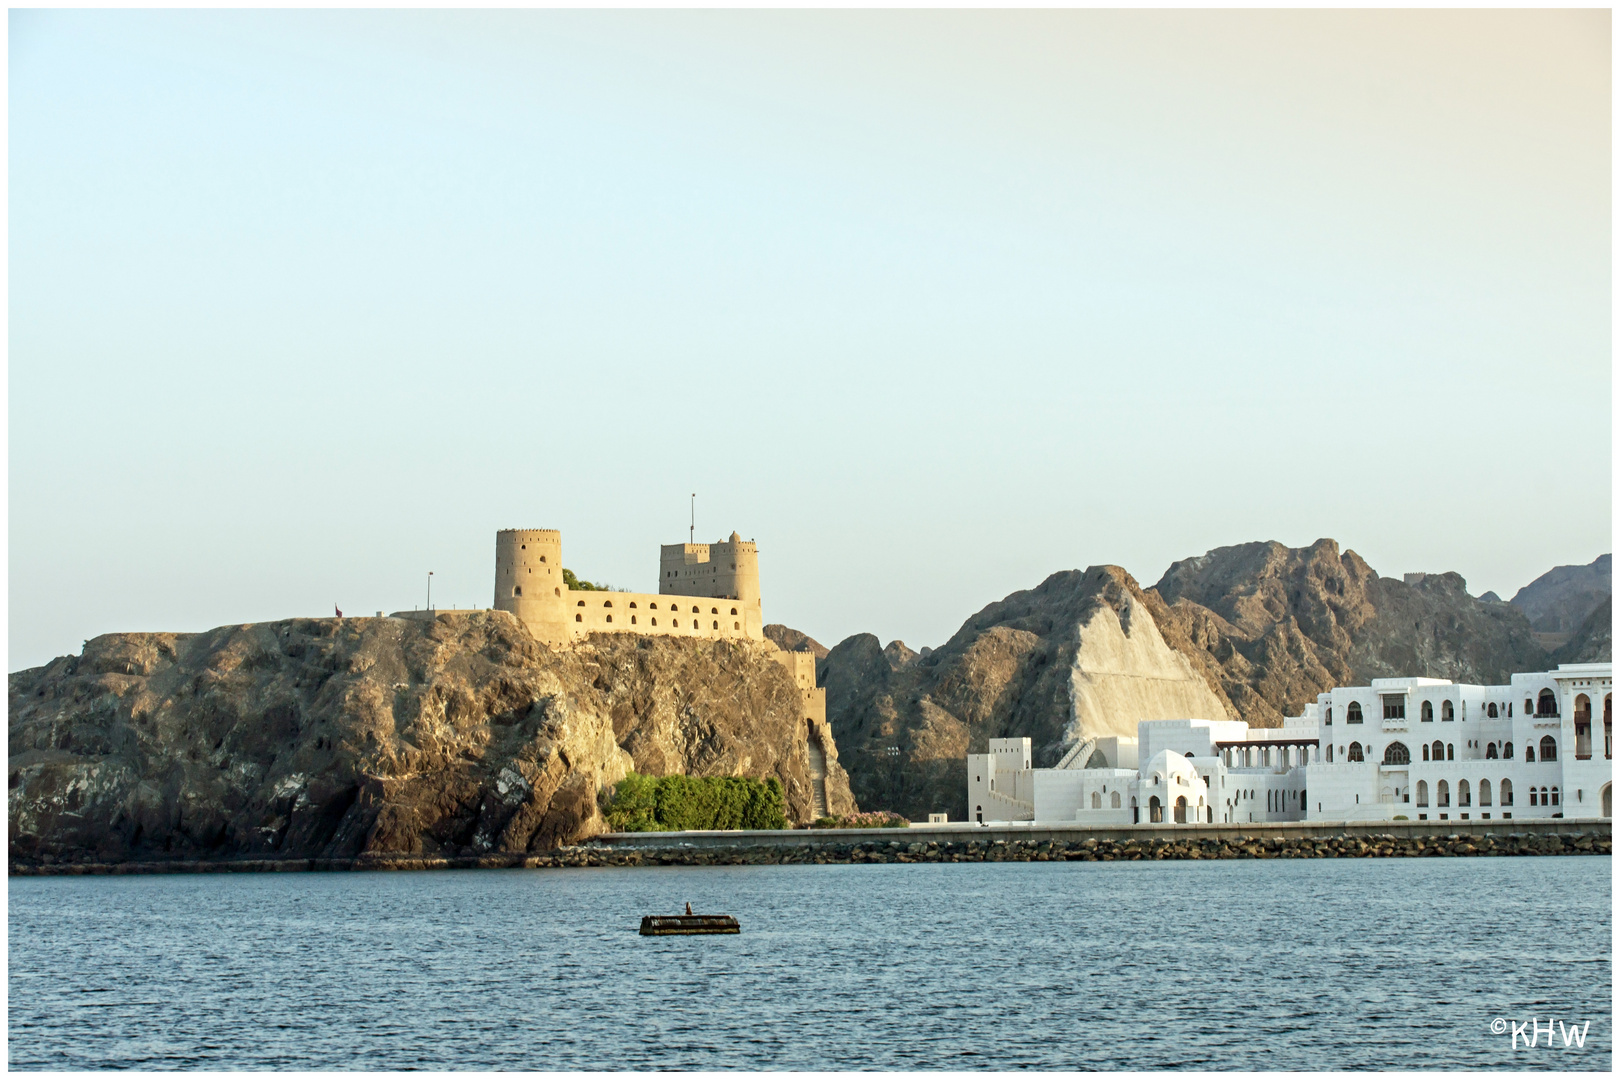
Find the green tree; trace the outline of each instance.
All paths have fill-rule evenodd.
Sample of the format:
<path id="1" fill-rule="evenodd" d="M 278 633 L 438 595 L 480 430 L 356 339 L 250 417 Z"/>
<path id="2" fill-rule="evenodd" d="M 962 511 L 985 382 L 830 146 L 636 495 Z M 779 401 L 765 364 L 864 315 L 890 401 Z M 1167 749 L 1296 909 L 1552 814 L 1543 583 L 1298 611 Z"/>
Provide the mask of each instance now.
<path id="1" fill-rule="evenodd" d="M 563 568 L 563 579 L 565 588 L 576 591 L 609 591 L 607 584 L 596 584 L 589 581 L 582 581 L 569 569 Z"/>

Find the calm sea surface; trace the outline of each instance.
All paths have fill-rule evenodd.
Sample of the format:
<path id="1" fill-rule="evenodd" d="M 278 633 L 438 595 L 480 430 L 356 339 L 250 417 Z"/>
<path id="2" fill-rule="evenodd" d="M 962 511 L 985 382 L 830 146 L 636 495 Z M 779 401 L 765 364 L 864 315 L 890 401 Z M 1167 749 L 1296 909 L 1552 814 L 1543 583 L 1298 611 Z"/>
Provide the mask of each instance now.
<path id="1" fill-rule="evenodd" d="M 1150 1069 L 1610 1069 L 1611 1059 L 1611 859 L 1601 857 L 813 866 L 9 879 L 9 1062 L 12 1068 L 541 1069 Z M 733 913 L 743 924 L 740 936 L 642 938 L 635 932 L 642 913 L 677 913 L 689 899 L 695 911 Z M 1495 1019 L 1591 1021 L 1585 1047 L 1516 1049 L 1490 1026 Z"/>

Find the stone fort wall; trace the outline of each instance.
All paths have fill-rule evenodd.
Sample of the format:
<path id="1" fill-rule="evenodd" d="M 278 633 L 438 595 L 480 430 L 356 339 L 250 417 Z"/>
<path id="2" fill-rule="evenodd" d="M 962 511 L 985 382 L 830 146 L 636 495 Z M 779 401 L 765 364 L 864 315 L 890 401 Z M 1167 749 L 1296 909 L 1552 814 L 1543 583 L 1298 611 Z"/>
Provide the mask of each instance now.
<path id="1" fill-rule="evenodd" d="M 510 529 L 497 532 L 494 608 L 514 614 L 539 639 L 555 646 L 585 639 L 590 633 L 635 633 L 718 639 L 764 640 L 758 576 L 757 546 L 735 534 L 720 543 L 662 545 L 660 552 L 660 586 L 657 594 L 570 590 L 563 583 L 560 531 L 541 529 Z"/>

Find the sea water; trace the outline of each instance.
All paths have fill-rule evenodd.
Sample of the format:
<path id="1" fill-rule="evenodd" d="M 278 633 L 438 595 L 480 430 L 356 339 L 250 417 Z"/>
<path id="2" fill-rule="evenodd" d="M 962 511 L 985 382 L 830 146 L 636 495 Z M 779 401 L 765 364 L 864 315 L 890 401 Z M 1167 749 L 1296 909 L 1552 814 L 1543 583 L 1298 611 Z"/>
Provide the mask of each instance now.
<path id="1" fill-rule="evenodd" d="M 9 1063 L 13 1069 L 177 1068 L 270 1069 L 1526 1069 L 1604 1070 L 1612 1066 L 1610 858 L 1508 858 L 948 864 L 10 878 L 9 885 Z M 738 936 L 639 937 L 641 915 L 680 912 L 689 900 L 695 912 L 734 914 L 743 926 Z M 1584 1046 L 1563 1043 L 1585 1021 Z"/>

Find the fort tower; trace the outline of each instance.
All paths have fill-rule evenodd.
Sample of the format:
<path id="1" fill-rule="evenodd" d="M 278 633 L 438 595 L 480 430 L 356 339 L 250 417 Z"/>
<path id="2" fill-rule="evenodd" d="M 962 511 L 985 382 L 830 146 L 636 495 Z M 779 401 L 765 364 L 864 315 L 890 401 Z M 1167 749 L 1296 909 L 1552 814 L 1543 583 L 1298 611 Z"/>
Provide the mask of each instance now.
<path id="1" fill-rule="evenodd" d="M 563 583 L 560 532 L 546 529 L 510 529 L 498 531 L 496 541 L 496 571 L 494 608 L 514 614 L 541 640 L 556 644 L 568 640 L 567 607 L 568 588 Z"/>

